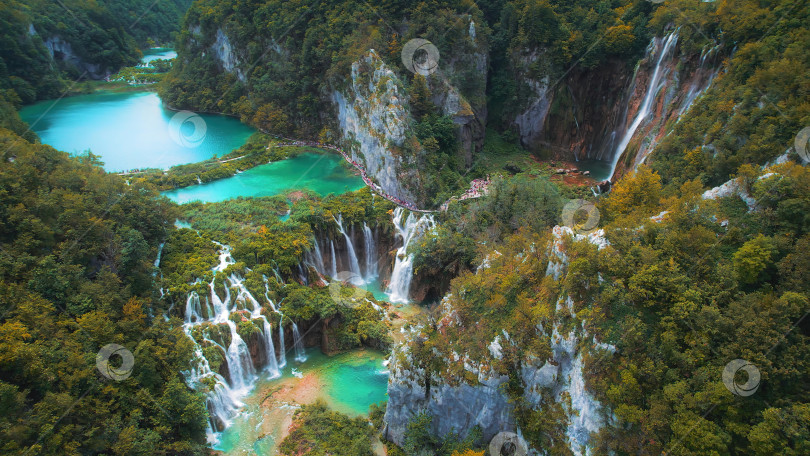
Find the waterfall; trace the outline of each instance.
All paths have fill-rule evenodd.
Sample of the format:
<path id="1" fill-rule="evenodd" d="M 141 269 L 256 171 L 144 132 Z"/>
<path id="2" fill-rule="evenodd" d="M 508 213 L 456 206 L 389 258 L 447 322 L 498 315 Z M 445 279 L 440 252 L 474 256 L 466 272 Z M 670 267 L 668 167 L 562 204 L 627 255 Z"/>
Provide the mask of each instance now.
<path id="1" fill-rule="evenodd" d="M 263 274 L 263 278 L 265 286 L 265 297 L 274 312 L 278 313 L 280 317 L 279 320 L 279 329 L 280 351 L 277 363 L 279 368 L 282 368 L 286 366 L 286 355 L 285 340 L 283 326 L 283 315 L 278 308 L 270 298 L 269 295 L 269 283 L 267 277 Z"/>
<path id="2" fill-rule="evenodd" d="M 334 242 L 330 239 L 331 253 L 331 264 L 332 268 L 331 277 L 334 277 L 333 278 L 337 276 L 337 267 L 335 250 L 334 246 Z"/>
<path id="3" fill-rule="evenodd" d="M 280 350 L 278 362 L 279 368 L 285 367 L 287 363 L 286 359 L 286 355 L 285 340 L 283 326 L 283 314 L 280 312 L 278 312 L 280 316 L 279 323 L 279 328 Z"/>
<path id="4" fill-rule="evenodd" d="M 340 213 L 337 218 L 333 217 L 333 218 L 337 224 L 339 232 L 343 235 L 346 242 L 349 256 L 349 267 L 352 274 L 351 283 L 357 286 L 364 284 L 363 278 L 359 263 L 353 244 L 352 238 L 347 234 L 342 225 L 342 218 Z M 337 273 L 331 277 L 336 277 Z"/>
<path id="5" fill-rule="evenodd" d="M 325 267 L 320 247 L 316 236 L 314 244 L 315 266 L 319 272 L 321 271 L 325 271 Z"/>
<path id="6" fill-rule="evenodd" d="M 651 114 L 655 99 L 659 88 L 659 84 L 663 71 L 662 71 L 664 59 L 668 56 L 677 43 L 678 37 L 677 32 L 673 32 L 663 39 L 663 45 L 660 50 L 653 74 L 649 82 L 645 96 L 633 122 L 625 132 L 622 138 L 614 152 L 611 167 L 611 175 L 609 180 L 612 180 L 617 164 L 636 131 L 641 124 Z M 651 43 L 653 50 L 656 46 L 656 39 Z"/>
<path id="7" fill-rule="evenodd" d="M 202 320 L 202 312 L 199 295 L 193 291 L 187 296 L 185 312 L 184 318 L 184 322 L 188 324 L 198 322 Z"/>
<path id="8" fill-rule="evenodd" d="M 245 390 L 249 389 L 255 375 L 255 369 L 247 345 L 238 333 L 236 329 L 236 324 L 230 320 L 225 321 L 230 329 L 231 337 L 231 342 L 227 350 L 226 358 L 230 375 L 231 383 L 234 389 L 241 390 Z"/>
<path id="9" fill-rule="evenodd" d="M 281 376 L 279 364 L 277 359 L 272 336 L 272 328 L 266 318 L 262 314 L 261 318 L 263 321 L 263 327 L 265 343 L 267 350 L 267 363 L 268 361 L 267 369 L 273 377 Z"/>
<path id="10" fill-rule="evenodd" d="M 391 301 L 397 303 L 408 303 L 410 285 L 413 275 L 413 255 L 407 255 L 407 249 L 412 240 L 426 228 L 433 228 L 435 223 L 432 215 L 426 214 L 418 219 L 411 211 L 405 218 L 405 210 L 399 207 L 394 210 L 393 223 L 398 234 L 402 241 L 402 246 L 397 249 L 394 267 L 391 276 L 387 292 Z"/>
<path id="11" fill-rule="evenodd" d="M 205 297 L 205 306 L 203 310 L 203 299 L 193 290 L 186 298 L 183 330 L 195 345 L 195 361 L 190 371 L 183 373 L 188 385 L 206 391 L 206 400 L 209 413 L 209 442 L 216 443 L 216 433 L 228 426 L 242 404 L 239 399 L 250 391 L 258 377 L 257 369 L 262 367 L 272 377 L 280 376 L 280 367 L 284 367 L 284 349 L 283 330 L 279 324 L 279 335 L 281 339 L 281 354 L 277 356 L 274 345 L 272 325 L 262 313 L 262 306 L 245 286 L 243 277 L 235 273 L 224 279 L 225 298 L 221 299 L 217 291 L 216 277 L 234 262 L 228 245 L 219 244 L 219 264 L 213 268 L 214 278 L 208 284 L 211 298 Z M 264 366 L 255 366 L 248 346 L 238 333 L 236 324 L 231 319 L 231 314 L 238 311 L 243 319 L 249 318 L 261 327 L 263 333 L 259 340 L 266 356 Z M 195 328 L 202 328 L 202 341 L 223 351 L 229 375 L 227 381 L 222 375 L 213 371 L 200 346 L 194 338 Z M 227 347 L 210 339 L 206 333 L 209 327 L 202 324 L 227 325 L 230 332 L 230 342 Z M 269 286 L 267 278 L 263 276 L 265 283 L 265 297 L 274 312 L 279 312 L 269 296 Z"/>
<path id="12" fill-rule="evenodd" d="M 184 329 L 188 337 L 195 343 L 195 363 L 191 370 L 183 373 L 191 385 L 200 385 L 202 380 L 208 378 L 214 378 L 214 385 L 207 394 L 207 408 L 209 413 L 208 430 L 208 443 L 216 443 L 217 439 L 215 433 L 221 426 L 227 427 L 238 409 L 243 404 L 236 399 L 235 395 L 221 375 L 212 371 L 207 360 L 203 355 L 201 348 L 191 336 L 191 325 L 184 325 Z"/>
<path id="13" fill-rule="evenodd" d="M 376 246 L 375 245 L 373 233 L 366 223 L 364 222 L 363 226 L 364 238 L 365 259 L 366 273 L 364 278 L 365 282 L 370 282 L 378 276 L 378 270 Z"/>
<path id="14" fill-rule="evenodd" d="M 307 358 L 305 353 L 304 348 L 303 342 L 296 323 L 292 322 L 293 335 L 294 339 L 294 347 L 296 355 L 295 357 L 296 361 L 300 362 L 304 362 Z"/>

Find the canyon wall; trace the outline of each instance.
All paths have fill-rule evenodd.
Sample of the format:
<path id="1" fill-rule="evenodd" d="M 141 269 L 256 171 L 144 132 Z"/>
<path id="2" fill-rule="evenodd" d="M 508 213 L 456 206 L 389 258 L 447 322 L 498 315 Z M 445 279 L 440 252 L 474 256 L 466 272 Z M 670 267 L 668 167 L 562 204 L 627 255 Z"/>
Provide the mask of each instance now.
<path id="1" fill-rule="evenodd" d="M 553 81 L 550 75 L 540 79 L 528 77 L 528 68 L 543 58 L 543 54 L 535 52 L 528 55 L 515 57 L 515 76 L 530 90 L 526 106 L 514 119 L 513 124 L 524 147 L 542 157 L 572 161 L 585 159 L 602 160 L 613 164 L 614 171 L 613 180 L 642 163 L 662 137 L 666 135 L 678 119 L 709 86 L 719 70 L 719 45 L 706 46 L 700 56 L 683 54 L 678 46 L 678 30 L 651 40 L 643 57 L 632 72 L 626 61 L 612 60 L 592 70 L 585 70 L 575 67 L 564 77 Z"/>
<path id="2" fill-rule="evenodd" d="M 572 299 L 563 290 L 557 300 L 552 328 L 544 328 L 538 323 L 536 337 L 547 342 L 548 358 L 532 355 L 504 330 L 486 345 L 486 357 L 472 357 L 465 353 L 452 352 L 448 355 L 440 355 L 436 352 L 421 356 L 442 358 L 435 360 L 415 359 L 414 350 L 425 352 L 420 347 L 424 340 L 420 327 L 411 327 L 405 341 L 394 348 L 391 358 L 387 408 L 384 419 L 383 436 L 399 445 L 403 444 L 408 424 L 416 415 L 426 412 L 434 418 L 431 424 L 434 435 L 443 436 L 452 431 L 465 436 L 476 426 L 481 430 L 483 442 L 487 442 L 500 432 L 520 432 L 515 415 L 515 398 L 508 393 L 509 373 L 497 368 L 507 349 L 526 354 L 515 377 L 521 383 L 523 403 L 543 414 L 547 408 L 559 406 L 565 415 L 561 424 L 567 448 L 574 454 L 586 453 L 592 434 L 611 422 L 611 412 L 603 408 L 586 387 L 584 376 L 586 355 L 608 357 L 616 350 L 611 346 L 597 342 L 584 328 L 584 320 L 575 312 Z M 574 234 L 568 227 L 554 227 L 552 240 L 548 248 L 551 253 L 545 275 L 557 281 L 566 273 L 568 259 L 565 250 L 565 239 L 572 236 L 576 241 L 589 242 L 600 248 L 608 244 L 601 229 L 588 235 Z M 454 296 L 448 294 L 442 302 L 434 329 L 439 332 L 463 330 L 453 307 Z M 486 261 L 475 274 L 489 274 Z M 426 365 L 441 366 L 440 372 L 427 372 Z M 546 449 L 534 448 L 533 454 Z"/>

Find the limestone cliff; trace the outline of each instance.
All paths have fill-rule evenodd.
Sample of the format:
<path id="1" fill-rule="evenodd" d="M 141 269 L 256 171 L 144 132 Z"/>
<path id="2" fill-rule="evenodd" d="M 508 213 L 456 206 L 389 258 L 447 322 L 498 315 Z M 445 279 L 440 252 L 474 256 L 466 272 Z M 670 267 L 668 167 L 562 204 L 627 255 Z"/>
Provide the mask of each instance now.
<path id="1" fill-rule="evenodd" d="M 368 174 L 388 193 L 406 201 L 416 201 L 415 194 L 411 189 L 419 189 L 418 157 L 422 149 L 416 142 L 406 154 L 405 147 L 406 134 L 412 120 L 406 100 L 407 95 L 399 78 L 379 57 L 374 50 L 370 50 L 364 57 L 352 64 L 349 88 L 343 93 L 338 90 L 332 91 L 332 100 L 337 108 L 337 117 L 340 130 L 350 149 L 353 160 L 363 163 Z"/>
<path id="2" fill-rule="evenodd" d="M 501 431 L 520 432 L 515 413 L 515 381 L 510 384 L 510 374 L 520 385 L 521 402 L 526 406 L 541 413 L 560 413 L 559 431 L 564 437 L 564 444 L 575 454 L 586 453 L 592 433 L 609 424 L 611 416 L 587 389 L 584 377 L 585 355 L 607 359 L 615 350 L 612 346 L 601 344 L 589 335 L 569 296 L 563 291 L 558 298 L 551 326 L 547 328 L 537 323 L 534 337 L 542 340 L 541 347 L 530 348 L 503 329 L 486 347 L 485 356 L 473 356 L 467 353 L 440 353 L 434 348 L 424 355 L 424 327 L 412 327 L 406 341 L 393 349 L 388 392 L 389 398 L 384 420 L 383 436 L 396 443 L 402 444 L 409 421 L 417 414 L 427 411 L 432 417 L 433 434 L 441 436 L 453 431 L 465 435 L 477 426 L 481 429 L 483 441 L 487 442 Z M 599 247 L 607 245 L 603 232 L 599 231 L 586 235 L 576 235 L 567 227 L 554 227 L 545 275 L 558 281 L 567 269 L 566 241 L 569 237 L 581 242 L 589 242 Z M 448 295 L 443 300 L 434 330 L 441 333 L 463 333 L 466 329 L 457 314 L 453 304 L 464 297 Z M 503 370 L 508 353 L 521 353 L 517 371 Z M 475 275 L 485 275 L 491 272 L 486 260 Z M 546 449 L 533 448 L 534 455 Z M 438 371 L 425 366 L 442 366 Z"/>
<path id="3" fill-rule="evenodd" d="M 626 61 L 610 60 L 591 70 L 574 67 L 561 78 L 534 75 L 529 69 L 544 62 L 544 53 L 540 50 L 513 57 L 514 76 L 523 84 L 523 91 L 527 96 L 523 106 L 514 117 L 513 125 L 519 134 L 522 145 L 531 151 L 550 158 L 577 161 L 583 159 L 593 159 L 613 162 L 617 170 L 615 177 L 643 162 L 661 138 L 669 132 L 674 123 L 709 86 L 718 71 L 718 46 L 708 46 L 699 57 L 678 49 L 678 30 L 652 39 L 643 57 L 632 72 Z"/>

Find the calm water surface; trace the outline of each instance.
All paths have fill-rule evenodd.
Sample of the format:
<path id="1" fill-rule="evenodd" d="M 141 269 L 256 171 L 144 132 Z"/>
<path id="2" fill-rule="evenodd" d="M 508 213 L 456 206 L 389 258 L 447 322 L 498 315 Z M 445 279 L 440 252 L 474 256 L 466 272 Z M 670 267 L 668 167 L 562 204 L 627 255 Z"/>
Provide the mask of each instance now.
<path id="1" fill-rule="evenodd" d="M 145 64 L 153 60 L 162 59 L 170 60 L 177 57 L 177 53 L 171 48 L 152 48 L 144 51 L 144 56 L 140 63 Z"/>
<path id="2" fill-rule="evenodd" d="M 185 122 L 177 123 L 183 117 L 172 118 L 179 113 L 164 108 L 157 94 L 150 92 L 101 92 L 92 94 L 45 101 L 24 107 L 20 112 L 21 116 L 41 138 L 42 142 L 69 153 L 82 153 L 88 150 L 101 157 L 107 171 L 118 171 L 142 168 L 165 168 L 175 165 L 201 161 L 217 155 L 222 156 L 241 146 L 255 130 L 230 117 L 204 114 L 187 118 Z"/>
<path id="3" fill-rule="evenodd" d="M 369 406 L 387 399 L 388 372 L 383 365 L 383 353 L 371 350 L 355 350 L 330 357 L 323 355 L 318 348 L 311 348 L 307 351 L 307 361 L 300 363 L 289 357 L 287 366 L 283 369 L 281 378 L 259 381 L 250 395 L 242 400 L 245 404 L 243 411 L 226 430 L 219 435 L 219 441 L 213 448 L 230 455 L 252 454 L 263 455 L 275 454 L 275 449 L 280 441 L 284 417 L 290 418 L 299 404 L 274 400 L 274 393 L 295 387 L 300 382 L 312 382 L 314 376 L 316 391 L 309 396 L 311 400 L 322 399 L 333 409 L 352 416 L 367 415 Z"/>
<path id="4" fill-rule="evenodd" d="M 230 177 L 202 184 L 164 192 L 162 193 L 179 204 L 194 201 L 217 202 L 239 197 L 254 197 L 278 195 L 291 190 L 304 189 L 312 190 L 323 196 L 332 193 L 337 194 L 360 189 L 365 185 L 360 177 L 352 174 L 342 165 L 342 159 L 339 155 L 307 153 L 284 160 L 258 166 Z"/>

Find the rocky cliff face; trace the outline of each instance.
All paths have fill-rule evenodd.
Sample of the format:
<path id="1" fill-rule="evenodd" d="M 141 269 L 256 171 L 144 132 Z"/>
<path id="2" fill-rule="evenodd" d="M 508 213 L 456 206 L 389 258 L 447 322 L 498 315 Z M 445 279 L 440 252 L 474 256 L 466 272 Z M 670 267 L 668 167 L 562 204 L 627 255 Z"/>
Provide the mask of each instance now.
<path id="1" fill-rule="evenodd" d="M 419 188 L 418 159 L 422 151 L 418 143 L 410 145 L 409 151 L 405 147 L 406 133 L 412 120 L 407 103 L 407 95 L 399 78 L 379 57 L 374 50 L 370 50 L 364 57 L 352 64 L 350 84 L 345 93 L 338 90 L 332 91 L 332 100 L 337 108 L 337 116 L 340 130 L 350 149 L 353 160 L 363 164 L 369 175 L 388 193 L 406 201 L 416 201 L 415 194 L 409 188 Z"/>
<path id="2" fill-rule="evenodd" d="M 543 60 L 543 52 L 537 52 L 515 57 L 515 77 L 524 84 L 529 95 L 524 107 L 514 118 L 513 125 L 519 133 L 522 145 L 531 151 L 549 158 L 577 161 L 581 159 L 592 159 L 616 162 L 618 170 L 615 177 L 643 162 L 657 143 L 703 91 L 707 88 L 718 71 L 717 52 L 719 47 L 707 48 L 700 57 L 682 54 L 677 46 L 677 30 L 665 36 L 651 40 L 644 56 L 632 72 L 626 62 L 618 60 L 610 61 L 593 70 L 583 70 L 575 67 L 561 79 L 529 77 L 529 68 Z"/>
<path id="3" fill-rule="evenodd" d="M 231 73 L 235 73 L 237 77 L 240 81 L 245 82 L 246 80 L 243 70 L 239 65 L 239 61 L 228 37 L 220 27 L 216 32 L 216 41 L 211 45 L 211 49 L 215 57 L 225 71 Z"/>
<path id="4" fill-rule="evenodd" d="M 486 347 L 487 356 L 473 359 L 466 354 L 453 353 L 435 362 L 445 367 L 441 374 L 426 374 L 411 354 L 420 343 L 420 328 L 413 328 L 405 342 L 394 348 L 388 390 L 389 399 L 385 415 L 383 434 L 396 444 L 402 444 L 409 421 L 418 413 L 427 412 L 434 417 L 432 423 L 434 435 L 445 435 L 452 431 L 465 435 L 476 425 L 481 429 L 483 441 L 487 442 L 501 431 L 520 432 L 515 416 L 514 398 L 510 397 L 505 387 L 510 375 L 494 367 L 504 358 L 507 349 L 522 348 L 506 331 L 502 331 Z M 561 425 L 567 447 L 575 454 L 587 453 L 591 434 L 610 422 L 610 415 L 587 389 L 583 375 L 585 355 L 608 358 L 615 350 L 612 346 L 598 343 L 584 328 L 583 322 L 574 310 L 572 301 L 564 292 L 558 297 L 553 327 L 547 329 L 537 324 L 537 338 L 548 341 L 547 356 L 526 355 L 520 362 L 518 377 L 522 387 L 522 401 L 541 413 L 561 405 L 564 415 Z M 607 245 L 603 232 L 597 231 L 587 236 L 574 234 L 568 227 L 555 227 L 546 274 L 557 281 L 568 267 L 563 240 L 571 235 L 577 240 L 601 246 Z M 437 328 L 440 332 L 458 330 L 461 323 L 455 313 L 452 294 L 444 298 Z M 488 274 L 486 261 L 476 274 Z M 544 448 L 533 448 L 533 454 L 540 454 Z"/>
<path id="5" fill-rule="evenodd" d="M 439 107 L 443 115 L 450 116 L 457 127 L 456 134 L 459 141 L 462 158 L 467 167 L 472 166 L 474 155 L 482 150 L 485 134 L 487 118 L 486 87 L 489 57 L 485 44 L 477 34 L 475 22 L 470 19 L 466 36 L 460 38 L 452 54 L 443 56 L 437 72 L 428 76 L 428 83 L 431 90 L 431 97 L 434 104 Z"/>

